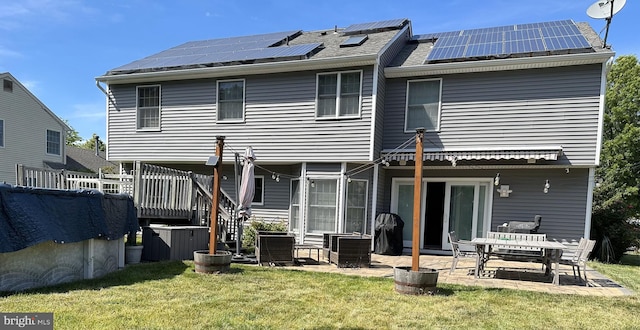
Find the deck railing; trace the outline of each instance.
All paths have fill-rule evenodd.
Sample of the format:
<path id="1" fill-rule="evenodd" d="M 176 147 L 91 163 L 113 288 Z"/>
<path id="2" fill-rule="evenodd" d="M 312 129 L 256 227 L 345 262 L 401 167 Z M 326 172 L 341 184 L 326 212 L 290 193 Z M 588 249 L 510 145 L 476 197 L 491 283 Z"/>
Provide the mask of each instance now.
<path id="1" fill-rule="evenodd" d="M 199 174 L 140 162 L 136 162 L 135 167 L 131 174 L 108 174 L 100 173 L 96 174 L 39 168 L 17 165 L 16 170 L 17 185 L 55 189 L 93 189 L 108 193 L 122 193 L 132 195 L 139 217 L 145 223 L 164 222 L 187 222 L 193 225 L 209 226 L 210 222 L 212 194 L 212 176 Z M 220 237 L 221 241 L 234 241 L 237 229 L 234 217 L 237 203 L 222 189 L 219 206 L 218 221 Z"/>

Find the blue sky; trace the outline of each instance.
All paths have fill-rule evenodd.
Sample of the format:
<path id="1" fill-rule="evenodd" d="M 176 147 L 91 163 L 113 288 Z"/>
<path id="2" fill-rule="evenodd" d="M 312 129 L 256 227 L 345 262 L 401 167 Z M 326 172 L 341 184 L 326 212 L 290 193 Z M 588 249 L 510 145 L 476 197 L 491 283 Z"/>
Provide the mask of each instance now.
<path id="1" fill-rule="evenodd" d="M 586 15 L 586 9 L 596 0 L 544 0 L 426 1 L 422 0 L 316 1 L 268 1 L 194 0 L 172 1 L 148 0 L 103 0 L 99 1 L 65 0 L 0 0 L 0 72 L 10 72 L 58 116 L 64 119 L 86 139 L 95 132 L 105 140 L 105 97 L 95 84 L 95 78 L 109 70 L 188 41 L 293 30 L 297 29 L 309 31 L 347 26 L 351 24 L 409 17 L 415 34 L 567 19 L 588 23 L 604 38 L 605 21 L 593 19 Z M 626 6 L 613 19 L 607 42 L 618 55 L 640 54 L 640 26 L 637 21 L 640 16 L 640 0 L 627 0 Z"/>

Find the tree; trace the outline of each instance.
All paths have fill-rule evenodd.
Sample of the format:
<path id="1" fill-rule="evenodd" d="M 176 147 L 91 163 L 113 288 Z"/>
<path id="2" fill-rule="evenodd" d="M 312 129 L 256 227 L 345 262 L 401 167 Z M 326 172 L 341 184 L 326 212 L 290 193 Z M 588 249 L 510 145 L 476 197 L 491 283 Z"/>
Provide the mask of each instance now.
<path id="1" fill-rule="evenodd" d="M 89 139 L 78 145 L 81 148 L 86 149 L 95 150 L 95 148 L 96 138 L 99 142 L 99 148 L 101 151 L 105 151 L 105 145 L 99 138 L 96 133 L 93 133 L 92 138 Z"/>
<path id="2" fill-rule="evenodd" d="M 599 168 L 595 171 L 600 182 L 594 191 L 592 236 L 598 239 L 596 251 L 602 261 L 617 261 L 628 247 L 639 237 L 637 228 L 629 224 L 628 220 L 640 215 L 640 132 L 640 64 L 634 55 L 618 57 L 609 68 L 607 79 L 603 128 L 603 142 Z M 605 250 L 614 254 L 610 256 Z"/>
<path id="3" fill-rule="evenodd" d="M 78 132 L 71 126 L 68 120 L 64 120 L 64 121 L 71 129 L 66 132 L 66 139 L 65 144 L 67 145 L 71 145 L 78 146 L 79 143 L 83 140 L 80 136 Z"/>

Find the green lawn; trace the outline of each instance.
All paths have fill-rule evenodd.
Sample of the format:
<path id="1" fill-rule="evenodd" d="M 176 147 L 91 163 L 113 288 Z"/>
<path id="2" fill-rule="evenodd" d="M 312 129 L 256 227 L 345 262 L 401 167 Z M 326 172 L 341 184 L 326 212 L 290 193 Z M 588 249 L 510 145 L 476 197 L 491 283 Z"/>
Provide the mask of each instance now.
<path id="1" fill-rule="evenodd" d="M 329 329 L 340 328 L 383 329 L 387 328 L 416 329 L 434 328 L 461 329 L 475 328 L 486 329 L 629 329 L 638 327 L 638 312 L 640 308 L 640 295 L 613 298 L 537 293 L 533 292 L 439 284 L 439 294 L 432 296 L 410 296 L 394 293 L 392 278 L 369 278 L 233 264 L 230 274 L 206 275 L 194 273 L 193 262 L 158 262 L 128 266 L 124 269 L 99 279 L 89 280 L 17 294 L 0 295 L 0 312 L 53 312 L 56 329 L 280 329 Z M 591 265 L 634 291 L 640 289 L 640 261 L 637 257 L 626 260 L 636 265 L 607 265 L 595 263 Z"/>

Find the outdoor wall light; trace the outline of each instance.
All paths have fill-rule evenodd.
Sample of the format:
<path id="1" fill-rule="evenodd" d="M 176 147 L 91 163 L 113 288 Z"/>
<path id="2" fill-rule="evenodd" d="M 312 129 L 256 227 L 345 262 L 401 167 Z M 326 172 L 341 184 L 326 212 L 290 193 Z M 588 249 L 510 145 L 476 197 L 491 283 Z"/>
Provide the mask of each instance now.
<path id="1" fill-rule="evenodd" d="M 313 180 L 311 180 L 311 184 L 310 182 L 311 187 L 315 187 L 315 181 Z"/>
<path id="2" fill-rule="evenodd" d="M 497 193 L 498 192 L 500 197 L 507 198 L 509 197 L 510 193 L 514 192 L 511 190 L 509 185 L 501 185 L 499 189 L 497 189 Z"/>
<path id="3" fill-rule="evenodd" d="M 274 181 L 276 178 L 276 174 L 277 173 L 273 172 L 271 177 Z"/>
<path id="4" fill-rule="evenodd" d="M 550 186 L 549 180 L 547 179 L 545 183 L 543 191 L 545 194 L 548 193 Z"/>
<path id="5" fill-rule="evenodd" d="M 457 165 L 457 157 L 453 157 L 449 160 L 451 161 L 451 165 L 452 167 L 456 167 Z"/>
<path id="6" fill-rule="evenodd" d="M 353 182 L 352 181 L 351 177 L 347 177 L 347 182 L 349 183 Z"/>
<path id="7" fill-rule="evenodd" d="M 500 173 L 497 173 L 494 179 L 494 185 L 497 186 L 500 184 Z"/>
<path id="8" fill-rule="evenodd" d="M 280 182 L 280 175 L 276 175 L 275 180 L 276 182 Z"/>
<path id="9" fill-rule="evenodd" d="M 226 175 L 222 175 L 222 180 L 227 180 L 228 179 Z"/>

